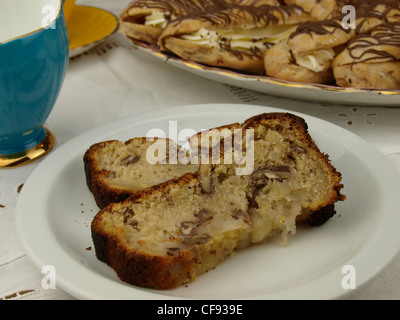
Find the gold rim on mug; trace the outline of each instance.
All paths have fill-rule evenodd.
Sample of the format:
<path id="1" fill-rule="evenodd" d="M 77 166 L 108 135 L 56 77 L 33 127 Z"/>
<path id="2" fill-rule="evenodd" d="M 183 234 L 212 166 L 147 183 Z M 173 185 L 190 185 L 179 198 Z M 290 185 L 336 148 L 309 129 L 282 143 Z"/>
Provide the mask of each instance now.
<path id="1" fill-rule="evenodd" d="M 53 150 L 56 144 L 56 140 L 55 136 L 49 129 L 45 128 L 46 132 L 45 138 L 41 142 L 35 146 L 25 151 L 17 153 L 6 155 L 0 155 L 0 169 L 14 168 L 17 167 L 29 164 L 42 158 Z"/>

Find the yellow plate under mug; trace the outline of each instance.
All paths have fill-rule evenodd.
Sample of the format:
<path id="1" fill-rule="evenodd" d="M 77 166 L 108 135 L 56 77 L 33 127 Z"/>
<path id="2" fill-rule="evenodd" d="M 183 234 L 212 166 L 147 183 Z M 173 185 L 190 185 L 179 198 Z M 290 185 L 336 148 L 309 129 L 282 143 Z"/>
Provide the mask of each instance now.
<path id="1" fill-rule="evenodd" d="M 73 57 L 82 53 L 92 48 L 109 36 L 117 31 L 119 23 L 117 17 L 111 13 L 105 10 L 96 7 L 76 5 L 67 23 L 70 45 L 70 57 Z"/>

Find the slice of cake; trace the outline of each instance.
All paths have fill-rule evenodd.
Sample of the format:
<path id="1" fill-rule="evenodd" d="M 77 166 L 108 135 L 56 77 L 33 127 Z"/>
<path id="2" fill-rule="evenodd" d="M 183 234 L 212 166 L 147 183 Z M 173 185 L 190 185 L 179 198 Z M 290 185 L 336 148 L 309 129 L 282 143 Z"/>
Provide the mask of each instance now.
<path id="1" fill-rule="evenodd" d="M 92 223 L 92 235 L 97 257 L 111 266 L 122 280 L 134 285 L 159 289 L 172 289 L 192 281 L 205 272 L 214 268 L 238 250 L 251 244 L 261 242 L 277 233 L 282 233 L 283 245 L 287 245 L 288 233 L 295 233 L 297 221 L 306 221 L 315 225 L 322 224 L 334 214 L 334 203 L 345 198 L 340 193 L 342 187 L 340 175 L 330 163 L 327 156 L 320 151 L 309 135 L 304 120 L 291 114 L 271 113 L 252 117 L 240 125 L 230 125 L 200 133 L 191 138 L 192 161 L 199 153 L 201 162 L 197 172 L 184 175 L 138 192 L 123 202 L 114 203 L 102 209 L 95 217 Z M 216 136 L 214 142 L 205 144 Z"/>
<path id="2" fill-rule="evenodd" d="M 102 208 L 113 202 L 119 202 L 144 189 L 180 176 L 188 172 L 196 172 L 199 165 L 184 165 L 176 161 L 178 152 L 186 152 L 172 140 L 159 138 L 151 139 L 143 137 L 144 138 L 134 138 L 124 142 L 114 140 L 101 142 L 93 145 L 87 150 L 84 156 L 85 171 L 87 184 L 94 197 L 97 205 Z M 151 151 L 150 147 L 162 151 L 160 155 L 146 154 Z M 149 157 L 156 157 L 153 162 Z"/>

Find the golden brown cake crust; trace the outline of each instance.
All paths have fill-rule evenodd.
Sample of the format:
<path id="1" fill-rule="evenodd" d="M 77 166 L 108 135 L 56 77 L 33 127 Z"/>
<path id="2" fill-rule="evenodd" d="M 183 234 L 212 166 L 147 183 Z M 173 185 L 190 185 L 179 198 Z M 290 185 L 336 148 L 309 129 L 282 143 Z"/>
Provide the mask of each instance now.
<path id="1" fill-rule="evenodd" d="M 178 268 L 190 270 L 192 261 L 183 254 L 171 256 L 153 256 L 147 255 L 133 251 L 121 244 L 118 239 L 102 237 L 100 234 L 93 233 L 93 240 L 96 246 L 96 251 L 103 251 L 104 257 L 108 257 L 105 261 L 116 271 L 120 279 L 128 283 L 143 287 L 148 287 L 161 290 L 174 288 L 191 280 L 190 273 L 183 273 L 189 279 L 178 279 L 176 275 L 168 270 L 171 268 Z"/>
<path id="2" fill-rule="evenodd" d="M 85 153 L 83 158 L 86 181 L 88 187 L 94 196 L 95 201 L 99 208 L 102 208 L 113 202 L 118 202 L 123 200 L 127 198 L 133 194 L 130 190 L 126 190 L 112 187 L 102 179 L 107 176 L 112 172 L 98 167 L 97 162 L 94 155 L 98 150 L 103 148 L 105 144 L 116 140 L 111 141 L 106 141 L 95 144 L 88 149 Z"/>
<path id="3" fill-rule="evenodd" d="M 159 256 L 149 255 L 142 252 L 138 252 L 127 247 L 118 239 L 105 233 L 102 223 L 102 214 L 111 208 L 116 204 L 110 203 L 108 208 L 103 208 L 94 218 L 91 225 L 92 234 L 92 238 L 97 258 L 106 263 L 114 269 L 121 280 L 131 284 L 158 289 L 171 289 L 193 280 L 190 272 L 195 263 L 193 255 L 190 251 L 183 251 L 171 256 Z M 181 177 L 165 182 L 142 191 L 133 195 L 124 201 L 137 203 L 146 199 L 153 193 L 162 190 L 167 193 L 173 188 L 181 186 L 191 182 L 197 182 L 197 174 L 189 173 Z M 182 278 L 176 277 L 176 269 L 185 270 L 188 272 L 182 272 Z"/>

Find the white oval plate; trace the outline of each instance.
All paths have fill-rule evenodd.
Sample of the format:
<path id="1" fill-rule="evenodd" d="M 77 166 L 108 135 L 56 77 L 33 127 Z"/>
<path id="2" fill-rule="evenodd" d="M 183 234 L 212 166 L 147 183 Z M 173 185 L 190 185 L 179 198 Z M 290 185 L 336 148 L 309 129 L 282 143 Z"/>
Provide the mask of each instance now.
<path id="1" fill-rule="evenodd" d="M 400 247 L 400 241 L 398 209 L 400 205 L 400 174 L 398 169 L 378 150 L 360 138 L 340 127 L 307 115 L 299 114 L 307 121 L 311 135 L 322 150 L 330 155 L 333 165 L 343 174 L 344 192 L 348 199 L 337 205 L 337 214 L 321 227 L 298 227 L 297 233 L 289 238 L 289 247 L 282 247 L 279 236 L 265 243 L 242 250 L 210 272 L 198 277 L 197 281 L 173 290 L 159 291 L 132 286 L 120 281 L 110 267 L 96 259 L 91 238 L 90 224 L 98 209 L 86 185 L 82 158 L 84 153 L 93 143 L 110 139 L 126 140 L 133 137 L 146 136 L 149 129 L 160 129 L 173 139 L 175 134 L 168 134 L 170 121 L 177 121 L 178 133 L 187 128 L 199 130 L 243 120 L 257 114 L 283 110 L 260 106 L 223 104 L 210 104 L 179 107 L 128 117 L 90 131 L 62 145 L 39 164 L 24 186 L 17 205 L 16 216 L 17 228 L 28 256 L 39 269 L 46 265 L 55 267 L 57 285 L 75 297 L 85 299 L 329 299 L 341 297 L 350 291 L 342 288 L 342 281 L 346 282 L 345 266 L 354 266 L 357 288 L 379 272 L 394 256 Z"/>
<path id="2" fill-rule="evenodd" d="M 127 42 L 134 47 L 144 51 L 162 61 L 170 64 L 175 67 L 208 79 L 226 84 L 235 86 L 265 94 L 287 98 L 324 103 L 339 104 L 354 106 L 355 105 L 361 105 L 381 107 L 400 107 L 400 90 L 386 90 L 362 88 L 348 88 L 331 85 L 317 84 L 298 83 L 281 80 L 266 76 L 248 75 L 230 70 L 221 68 L 207 66 L 192 61 L 188 61 L 160 51 L 158 48 L 133 39 L 127 39 L 123 36 Z"/>

